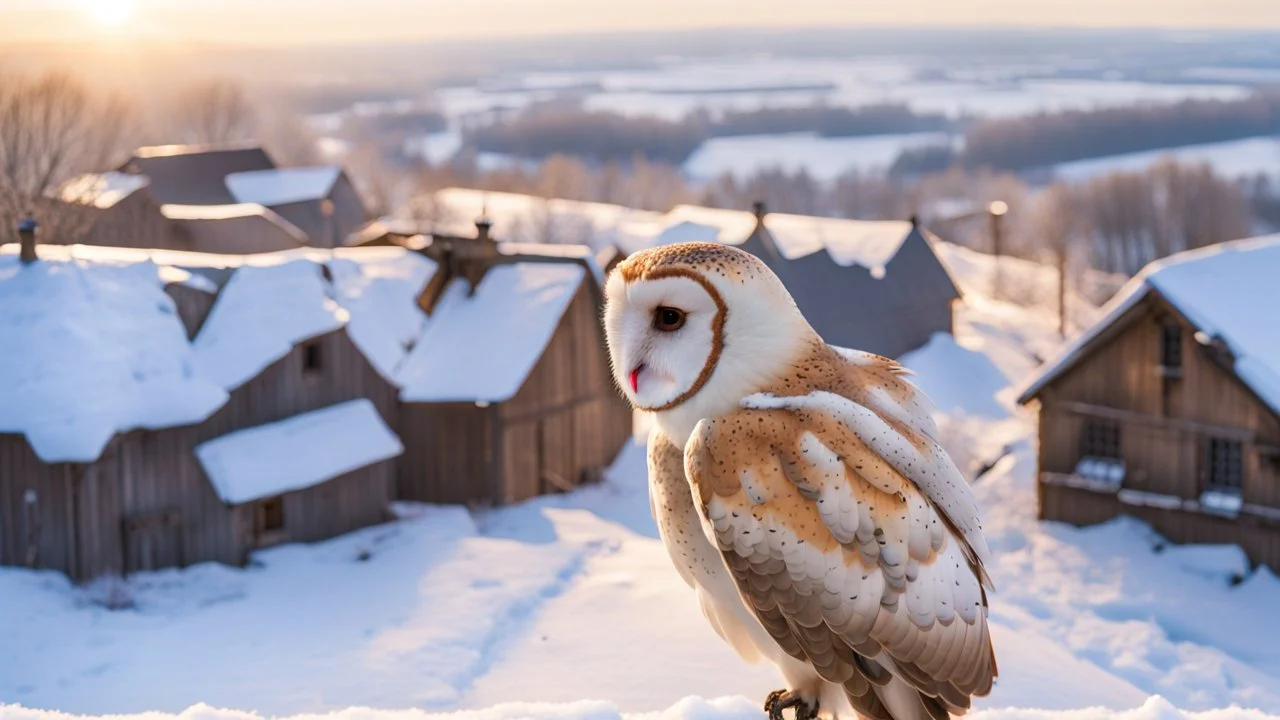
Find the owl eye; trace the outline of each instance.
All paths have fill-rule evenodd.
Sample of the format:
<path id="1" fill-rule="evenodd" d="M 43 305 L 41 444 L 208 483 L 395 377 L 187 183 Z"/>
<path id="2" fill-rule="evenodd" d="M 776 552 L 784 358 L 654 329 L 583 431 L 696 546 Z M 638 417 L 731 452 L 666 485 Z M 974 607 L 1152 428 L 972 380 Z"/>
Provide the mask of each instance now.
<path id="1" fill-rule="evenodd" d="M 670 307 L 659 307 L 655 310 L 654 321 L 654 328 L 663 332 L 673 332 L 681 328 L 684 324 L 686 320 L 686 314 L 684 311 Z"/>

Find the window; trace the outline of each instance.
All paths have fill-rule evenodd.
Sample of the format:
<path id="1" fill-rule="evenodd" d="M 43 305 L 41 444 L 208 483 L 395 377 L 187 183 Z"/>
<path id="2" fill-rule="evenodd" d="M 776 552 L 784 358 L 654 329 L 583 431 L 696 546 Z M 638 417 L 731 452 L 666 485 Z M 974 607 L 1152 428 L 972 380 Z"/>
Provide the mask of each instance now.
<path id="1" fill-rule="evenodd" d="M 260 502 L 257 509 L 258 531 L 262 533 L 281 530 L 285 528 L 284 506 L 283 497 L 274 497 Z"/>
<path id="2" fill-rule="evenodd" d="M 1166 371 L 1180 371 L 1182 364 L 1182 327 L 1171 320 L 1166 322 L 1162 325 L 1160 355 L 1160 365 Z"/>
<path id="3" fill-rule="evenodd" d="M 1208 486 L 1213 489 L 1240 492 L 1243 482 L 1242 444 L 1238 441 L 1211 439 L 1207 442 L 1206 465 L 1206 476 Z"/>
<path id="4" fill-rule="evenodd" d="M 1120 428 L 1117 422 L 1101 420 L 1088 420 L 1085 425 L 1082 440 L 1082 456 L 1101 458 L 1120 458 Z"/>
<path id="5" fill-rule="evenodd" d="M 303 368 L 304 374 L 313 374 L 318 373 L 322 370 L 323 362 L 323 358 L 322 345 L 318 342 L 312 342 L 303 346 Z"/>

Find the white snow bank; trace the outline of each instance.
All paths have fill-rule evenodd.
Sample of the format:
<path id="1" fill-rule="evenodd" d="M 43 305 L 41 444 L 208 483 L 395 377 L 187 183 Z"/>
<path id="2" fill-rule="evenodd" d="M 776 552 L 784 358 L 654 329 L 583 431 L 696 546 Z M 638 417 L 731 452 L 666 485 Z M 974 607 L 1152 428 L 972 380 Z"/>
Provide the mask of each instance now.
<path id="1" fill-rule="evenodd" d="M 1174 255 L 1148 265 L 1104 307 L 1102 319 L 1067 346 L 1026 385 L 1021 398 L 1028 399 L 1064 371 L 1079 357 L 1079 353 L 1113 323 L 1154 291 L 1163 297 L 1199 330 L 1196 339 L 1205 342 L 1216 336 L 1224 340 L 1235 357 L 1234 370 L 1273 410 L 1280 413 L 1280 326 L 1270 315 L 1280 301 L 1280 234 L 1227 243 Z"/>
<path id="2" fill-rule="evenodd" d="M 320 714 L 302 714 L 285 717 L 261 715 L 255 712 L 217 709 L 203 704 L 193 706 L 179 714 L 149 713 L 127 716 L 100 716 L 100 720 L 262 720 L 268 716 L 278 720 L 452 720 L 758 720 L 763 714 L 759 702 L 742 697 L 708 699 L 689 697 L 660 712 L 625 713 L 609 702 L 587 700 L 565 703 L 508 703 L 484 709 L 444 713 L 429 713 L 418 710 L 378 710 L 367 708 L 353 708 Z M 1061 711 L 1022 709 L 978 710 L 964 715 L 968 720 L 1275 720 L 1280 717 L 1253 710 L 1235 708 L 1202 712 L 1182 712 L 1160 696 L 1152 696 L 1141 706 L 1132 710 L 1118 711 L 1095 708 Z M 13 705 L 0 705 L 0 713 L 11 720 L 92 720 L 92 716 L 86 716 L 35 710 Z"/>
<path id="3" fill-rule="evenodd" d="M 471 285 L 461 278 L 451 282 L 428 320 L 423 335 L 404 362 L 398 376 L 404 402 L 476 401 L 499 402 L 512 398 L 540 358 L 586 274 L 583 268 L 577 264 L 516 263 L 494 267 L 485 274 L 473 296 L 468 294 Z"/>
<path id="4" fill-rule="evenodd" d="M 196 446 L 196 455 L 220 498 L 231 506 L 303 489 L 401 454 L 403 446 L 368 399 L 358 399 L 291 417 L 285 420 L 231 433 Z"/>
<path id="5" fill-rule="evenodd" d="M 987 355 L 961 346 L 951 334 L 935 333 L 925 345 L 901 357 L 900 362 L 915 373 L 910 379 L 925 392 L 939 410 L 945 412 L 959 412 L 996 419 L 1008 418 L 1009 412 L 994 396 L 1009 385 L 1009 381 Z"/>
<path id="6" fill-rule="evenodd" d="M 91 205 L 100 209 L 108 209 L 151 183 L 149 177 L 138 174 L 113 172 L 87 174 L 74 178 L 63 185 L 60 191 L 60 197 L 65 202 Z"/>
<path id="7" fill-rule="evenodd" d="M 242 266 L 237 269 L 220 294 L 193 344 L 200 366 L 227 390 L 233 390 L 253 378 L 273 362 L 286 355 L 297 343 L 343 327 L 349 315 L 330 296 L 319 265 L 305 259 L 279 260 L 290 256 L 282 255 L 264 260 L 275 264 Z"/>
<path id="8" fill-rule="evenodd" d="M 152 262 L 93 262 L 54 259 L 55 253 L 42 253 L 42 261 L 23 267 L 9 245 L 0 254 L 0 433 L 24 433 L 37 455 L 46 462 L 89 462 L 98 458 L 112 435 L 135 428 L 157 429 L 201 422 L 225 403 L 227 395 L 213 376 L 203 371 L 187 342 L 185 330 Z"/>
<path id="9" fill-rule="evenodd" d="M 255 203 L 266 206 L 273 206 L 322 199 L 328 196 L 341 173 L 341 168 L 336 166 L 285 168 L 234 173 L 226 176 L 225 183 L 232 196 L 240 203 Z"/>
<path id="10" fill-rule="evenodd" d="M 389 380 L 394 379 L 396 370 L 420 335 L 427 317 L 418 304 L 418 297 L 437 270 L 436 263 L 420 254 L 397 247 L 338 249 L 328 263 L 336 300 L 350 315 L 346 330 L 352 340 L 380 373 Z"/>
<path id="11" fill-rule="evenodd" d="M 435 231 L 465 237 L 475 235 L 474 222 L 483 216 L 492 222 L 492 234 L 500 241 L 535 243 L 572 243 L 589 245 L 597 249 L 608 244 L 630 247 L 632 237 L 652 235 L 653 230 L 648 227 L 662 218 L 662 214 L 611 204 L 552 199 L 513 193 L 492 192 L 462 188 L 446 188 L 435 193 L 438 216 L 435 222 Z"/>

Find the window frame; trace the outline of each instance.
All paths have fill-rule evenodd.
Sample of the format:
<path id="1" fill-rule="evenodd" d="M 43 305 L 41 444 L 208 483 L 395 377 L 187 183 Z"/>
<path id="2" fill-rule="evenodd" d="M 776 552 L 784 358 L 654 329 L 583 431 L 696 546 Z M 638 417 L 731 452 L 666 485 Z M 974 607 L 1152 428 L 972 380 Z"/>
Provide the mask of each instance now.
<path id="1" fill-rule="evenodd" d="M 1081 430 L 1080 447 L 1080 457 L 1092 457 L 1106 459 L 1122 460 L 1122 429 L 1119 421 L 1096 418 L 1087 418 Z"/>
<path id="2" fill-rule="evenodd" d="M 1243 490 L 1245 472 L 1244 463 L 1244 445 L 1242 441 L 1216 437 L 1205 438 L 1204 455 L 1203 490 L 1241 494 Z"/>
<path id="3" fill-rule="evenodd" d="M 1184 366 L 1184 354 L 1183 341 L 1184 331 L 1182 325 L 1171 318 L 1167 318 L 1161 323 L 1159 344 L 1158 365 L 1166 377 L 1180 377 Z"/>
<path id="4" fill-rule="evenodd" d="M 260 499 L 255 505 L 255 528 L 258 535 L 266 535 L 283 532 L 287 527 L 283 495 Z M 279 522 L 274 522 L 277 518 Z"/>
<path id="5" fill-rule="evenodd" d="M 301 346 L 302 352 L 302 374 L 305 376 L 313 376 L 320 375 L 324 370 L 324 354 L 323 344 L 319 341 L 310 341 L 305 343 Z"/>

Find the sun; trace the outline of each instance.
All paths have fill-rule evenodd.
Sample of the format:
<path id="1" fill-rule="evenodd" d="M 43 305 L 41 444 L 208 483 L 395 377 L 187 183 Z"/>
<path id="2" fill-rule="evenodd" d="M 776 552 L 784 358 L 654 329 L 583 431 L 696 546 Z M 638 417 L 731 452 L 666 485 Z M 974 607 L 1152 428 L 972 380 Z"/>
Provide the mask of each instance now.
<path id="1" fill-rule="evenodd" d="M 126 24 L 132 16 L 135 9 L 135 0 L 85 0 L 85 6 L 90 16 L 97 22 L 108 27 L 117 28 Z"/>

